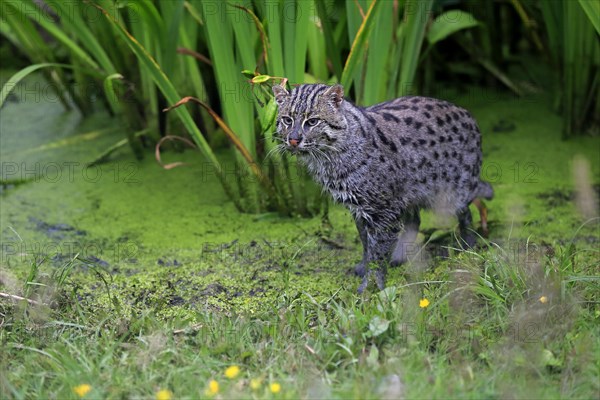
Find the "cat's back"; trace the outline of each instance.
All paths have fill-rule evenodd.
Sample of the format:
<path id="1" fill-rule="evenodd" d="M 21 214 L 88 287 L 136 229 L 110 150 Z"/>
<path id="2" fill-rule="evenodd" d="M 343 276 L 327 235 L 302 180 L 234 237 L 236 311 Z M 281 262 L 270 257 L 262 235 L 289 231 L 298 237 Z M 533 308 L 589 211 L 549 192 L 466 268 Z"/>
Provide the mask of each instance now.
<path id="1" fill-rule="evenodd" d="M 457 147 L 472 145 L 480 146 L 479 130 L 475 121 L 468 111 L 454 104 L 440 99 L 418 96 L 406 96 L 368 107 L 364 110 L 385 127 L 389 134 L 412 139 L 421 140 L 436 139 L 440 144 L 453 143 Z"/>

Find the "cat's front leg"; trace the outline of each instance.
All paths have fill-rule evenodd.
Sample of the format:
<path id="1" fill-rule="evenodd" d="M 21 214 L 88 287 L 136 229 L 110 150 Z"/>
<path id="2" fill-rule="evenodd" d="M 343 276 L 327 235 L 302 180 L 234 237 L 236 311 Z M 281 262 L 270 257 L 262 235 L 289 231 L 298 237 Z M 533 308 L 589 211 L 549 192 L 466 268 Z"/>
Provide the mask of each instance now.
<path id="1" fill-rule="evenodd" d="M 361 278 L 365 276 L 367 272 L 367 266 L 368 262 L 367 249 L 368 249 L 366 224 L 363 218 L 359 216 L 355 216 L 355 221 L 359 235 L 363 248 L 363 255 L 361 260 L 354 268 L 354 273 Z"/>
<path id="2" fill-rule="evenodd" d="M 368 271 L 364 276 L 358 290 L 359 295 L 365 290 L 368 285 L 370 278 L 374 277 L 377 285 L 380 290 L 385 289 L 385 277 L 391 253 L 397 241 L 398 228 L 386 228 L 384 229 L 367 226 L 367 251 Z"/>

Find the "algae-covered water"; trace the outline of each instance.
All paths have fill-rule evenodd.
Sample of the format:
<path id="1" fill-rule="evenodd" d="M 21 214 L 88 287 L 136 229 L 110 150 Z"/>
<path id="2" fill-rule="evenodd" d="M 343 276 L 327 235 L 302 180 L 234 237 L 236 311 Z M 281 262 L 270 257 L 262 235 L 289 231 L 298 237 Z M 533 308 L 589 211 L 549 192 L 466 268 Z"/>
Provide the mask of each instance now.
<path id="1" fill-rule="evenodd" d="M 252 312 L 275 304 L 283 293 L 292 298 L 303 291 L 316 298 L 329 296 L 341 288 L 355 291 L 359 281 L 348 272 L 361 255 L 357 235 L 348 212 L 338 205 L 330 208 L 331 227 L 323 225 L 320 218 L 296 219 L 267 215 L 240 214 L 225 196 L 207 161 L 196 151 L 163 154 L 165 161 L 184 161 L 186 166 L 166 171 L 157 164 L 150 148 L 143 161 L 136 161 L 127 146 L 113 154 L 109 162 L 93 167 L 88 163 L 125 136 L 118 122 L 101 110 L 85 120 L 77 111 L 66 111 L 40 87 L 37 95 L 34 78 L 22 84 L 30 90 L 17 90 L 0 112 L 1 201 L 0 238 L 2 248 L 0 267 L 4 282 L 23 282 L 33 260 L 42 261 L 41 270 L 48 274 L 78 256 L 71 277 L 81 300 L 99 308 L 114 306 L 97 272 L 104 276 L 121 309 L 128 311 L 155 306 L 159 315 L 193 318 L 192 310 L 220 310 L 228 312 Z M 496 198 L 489 202 L 490 240 L 509 250 L 528 242 L 533 248 L 546 249 L 573 241 L 583 246 L 597 248 L 600 240 L 599 225 L 577 207 L 577 189 L 591 185 L 596 197 L 600 180 L 600 137 L 584 137 L 569 141 L 561 141 L 561 119 L 553 113 L 547 94 L 524 98 L 473 89 L 463 93 L 448 93 L 444 97 L 470 110 L 478 121 L 483 135 L 484 163 L 482 177 L 493 184 Z M 427 246 L 422 260 L 430 260 L 425 254 L 451 244 L 456 221 L 442 221 L 430 213 L 424 213 L 419 241 L 441 242 L 438 246 Z M 407 282 L 402 267 L 389 271 L 388 286 Z M 576 180 L 583 172 L 574 173 L 574 160 L 589 170 L 589 180 Z M 222 154 L 226 166 L 229 156 Z"/>

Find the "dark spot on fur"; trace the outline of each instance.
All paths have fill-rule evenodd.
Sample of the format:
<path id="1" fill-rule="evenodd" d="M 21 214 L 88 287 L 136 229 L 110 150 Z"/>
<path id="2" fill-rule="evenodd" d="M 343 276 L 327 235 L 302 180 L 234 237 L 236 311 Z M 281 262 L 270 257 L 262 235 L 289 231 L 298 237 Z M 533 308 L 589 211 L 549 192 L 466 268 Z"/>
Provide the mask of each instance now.
<path id="1" fill-rule="evenodd" d="M 412 99 L 411 98 L 411 102 L 414 104 L 416 104 L 420 102 L 421 100 L 420 98 L 416 97 Z"/>
<path id="2" fill-rule="evenodd" d="M 436 141 L 435 140 L 431 140 L 430 143 L 430 147 L 432 147 L 436 145 Z"/>
<path id="3" fill-rule="evenodd" d="M 446 114 L 445 119 L 445 120 L 447 123 L 451 123 L 452 119 L 450 115 L 451 114 Z"/>
<path id="4" fill-rule="evenodd" d="M 433 106 L 430 104 L 426 104 L 425 107 L 428 111 L 432 111 L 433 110 Z"/>
<path id="5" fill-rule="evenodd" d="M 459 116 L 456 112 L 452 112 L 452 117 L 456 122 L 459 118 Z"/>
<path id="6" fill-rule="evenodd" d="M 436 160 L 439 159 L 439 154 L 436 150 L 433 154 L 433 155 Z"/>
<path id="7" fill-rule="evenodd" d="M 420 110 L 419 109 L 417 106 L 411 106 L 410 108 L 411 110 L 416 112 Z"/>
<path id="8" fill-rule="evenodd" d="M 419 130 L 422 127 L 423 123 L 418 121 L 416 121 L 415 124 L 415 129 Z"/>
<path id="9" fill-rule="evenodd" d="M 393 121 L 397 123 L 399 122 L 399 119 L 395 116 L 391 114 L 383 112 L 381 114 L 385 120 L 389 122 L 389 121 Z"/>
<path id="10" fill-rule="evenodd" d="M 452 127 L 452 132 L 456 134 L 457 132 L 458 134 L 458 128 L 455 126 Z"/>
<path id="11" fill-rule="evenodd" d="M 425 111 L 424 114 L 427 118 L 431 118 L 431 114 L 429 112 Z"/>
<path id="12" fill-rule="evenodd" d="M 384 134 L 378 127 L 376 130 L 376 131 L 382 143 L 386 144 L 384 145 L 389 145 L 389 141 L 387 137 Z"/>
<path id="13" fill-rule="evenodd" d="M 439 142 L 442 143 L 446 142 L 445 141 L 445 137 L 444 136 L 440 136 L 439 138 Z"/>
<path id="14" fill-rule="evenodd" d="M 396 145 L 393 141 L 390 141 L 389 146 L 390 149 L 395 153 L 397 153 L 398 149 Z"/>
<path id="15" fill-rule="evenodd" d="M 404 137 L 400 137 L 400 141 L 401 145 L 405 146 L 406 145 L 411 142 L 410 138 Z"/>
<path id="16" fill-rule="evenodd" d="M 427 128 L 427 130 L 428 134 L 435 135 L 435 131 L 432 127 L 428 125 Z"/>
<path id="17" fill-rule="evenodd" d="M 444 121 L 439 117 L 436 118 L 437 125 L 441 127 L 442 126 L 444 125 Z"/>
<path id="18" fill-rule="evenodd" d="M 405 119 L 404 117 L 404 122 L 409 126 L 411 126 L 413 121 L 413 118 L 411 117 L 406 117 Z"/>
<path id="19" fill-rule="evenodd" d="M 382 155 L 380 155 L 379 158 L 380 162 L 385 163 L 385 159 L 386 160 L 384 156 Z"/>

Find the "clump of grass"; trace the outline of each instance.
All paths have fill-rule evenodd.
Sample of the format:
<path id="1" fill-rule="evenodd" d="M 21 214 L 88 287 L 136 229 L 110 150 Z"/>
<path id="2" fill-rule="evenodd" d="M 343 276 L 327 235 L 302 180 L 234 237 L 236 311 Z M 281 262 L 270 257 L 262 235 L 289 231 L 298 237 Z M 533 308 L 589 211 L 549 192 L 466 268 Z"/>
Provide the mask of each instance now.
<path id="1" fill-rule="evenodd" d="M 157 397 L 167 398 L 212 396 L 269 398 L 315 395 L 339 397 L 381 397 L 392 393 L 409 397 L 481 396 L 592 397 L 598 393 L 597 362 L 591 355 L 600 350 L 597 330 L 598 278 L 595 270 L 597 253 L 569 246 L 539 251 L 530 243 L 513 249 L 488 242 L 488 248 L 478 253 L 464 252 L 433 263 L 434 269 L 420 270 L 408 281 L 401 279 L 383 291 L 360 297 L 345 287 L 316 295 L 286 287 L 275 301 L 247 313 L 217 312 L 201 308 L 189 309 L 186 315 L 157 318 L 172 306 L 167 302 L 142 302 L 120 303 L 98 301 L 101 296 L 82 296 L 77 284 L 79 271 L 90 264 L 78 258 L 53 271 L 48 264 L 33 264 L 26 281 L 30 298 L 50 302 L 49 311 L 44 319 L 36 318 L 36 304 L 1 299 L 3 322 L 0 338 L 5 350 L 2 397 Z M 97 277 L 97 291 L 108 295 L 117 289 L 108 280 Z M 49 287 L 61 294 L 49 297 L 41 294 Z M 44 280 L 45 286 L 31 284 Z"/>

